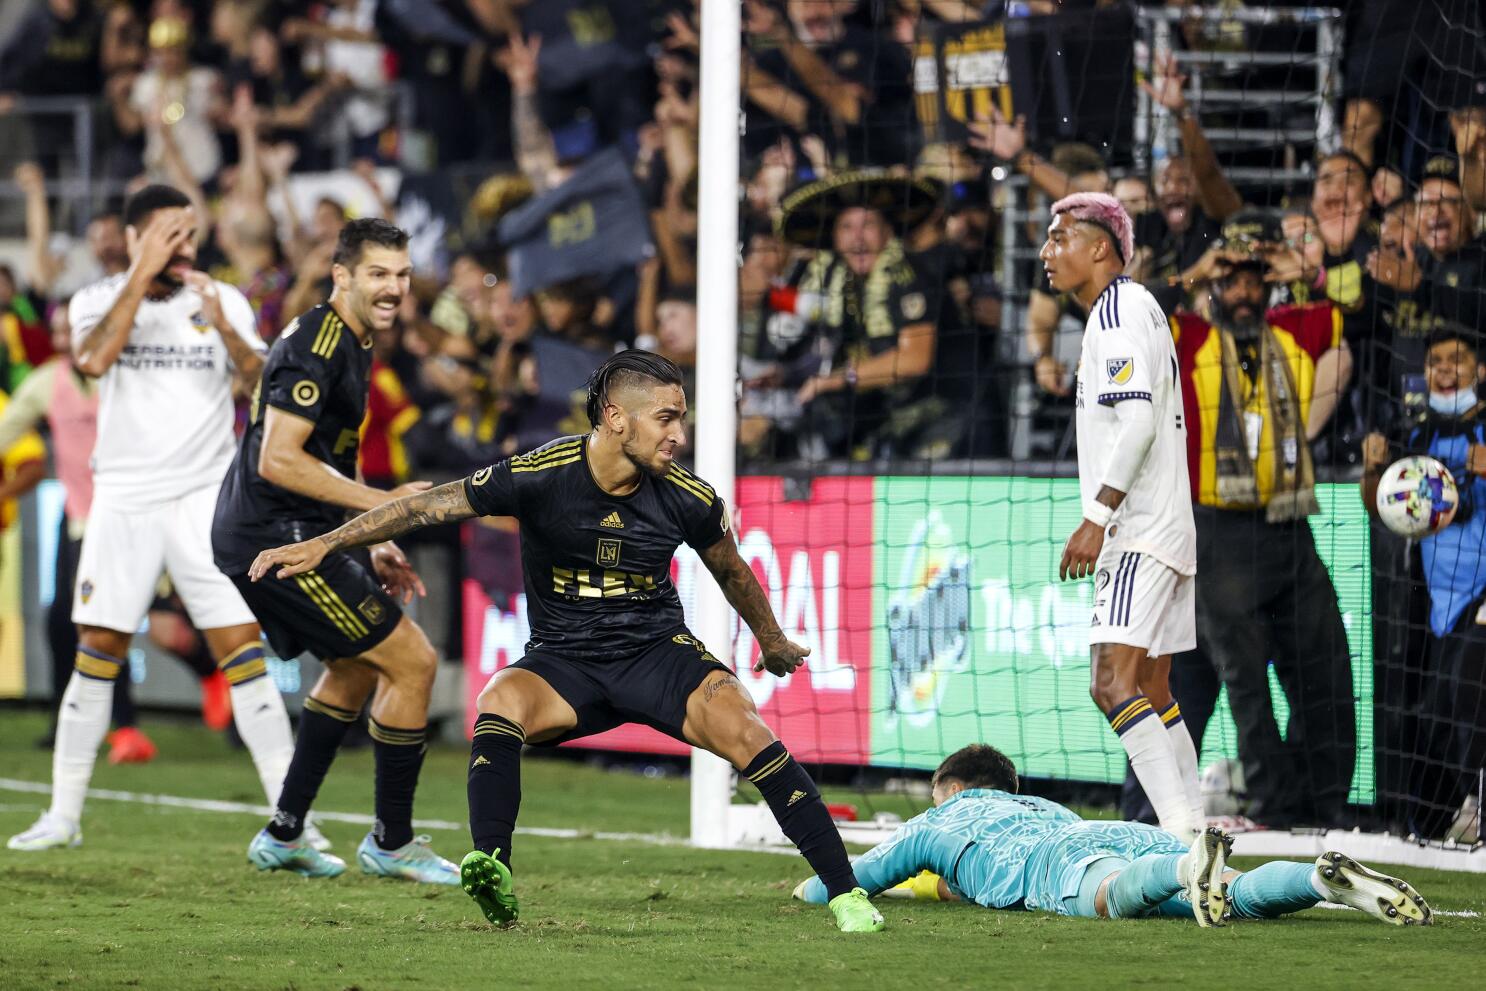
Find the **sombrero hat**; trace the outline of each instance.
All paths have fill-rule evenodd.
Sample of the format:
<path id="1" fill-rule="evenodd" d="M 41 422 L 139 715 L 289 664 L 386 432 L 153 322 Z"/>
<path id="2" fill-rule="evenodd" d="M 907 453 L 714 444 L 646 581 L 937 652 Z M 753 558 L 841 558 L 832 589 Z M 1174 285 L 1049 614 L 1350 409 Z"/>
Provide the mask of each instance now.
<path id="1" fill-rule="evenodd" d="M 785 240 L 800 246 L 813 248 L 829 242 L 836 216 L 846 208 L 863 207 L 881 212 L 894 227 L 901 231 L 911 229 L 929 216 L 939 203 L 942 188 L 932 180 L 890 173 L 880 170 L 854 170 L 845 172 L 798 187 L 783 198 L 775 232 Z"/>

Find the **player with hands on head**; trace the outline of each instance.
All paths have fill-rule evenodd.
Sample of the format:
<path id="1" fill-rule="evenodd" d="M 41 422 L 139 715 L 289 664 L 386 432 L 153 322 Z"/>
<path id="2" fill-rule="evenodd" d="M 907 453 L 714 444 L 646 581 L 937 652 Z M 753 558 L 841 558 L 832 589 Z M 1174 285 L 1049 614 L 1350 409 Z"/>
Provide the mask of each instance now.
<path id="1" fill-rule="evenodd" d="M 519 915 L 511 874 L 511 842 L 521 798 L 520 757 L 523 744 L 556 745 L 637 721 L 724 758 L 759 789 L 782 828 L 820 877 L 838 927 L 844 931 L 879 931 L 884 923 L 856 883 L 845 848 L 814 783 L 767 726 L 740 680 L 688 631 L 669 567 L 680 543 L 692 545 L 761 646 L 757 668 L 783 678 L 804 663 L 809 651 L 785 636 L 754 573 L 738 552 L 725 506 L 714 490 L 676 461 L 686 442 L 686 402 L 680 371 L 668 359 L 633 349 L 609 358 L 588 382 L 587 411 L 591 433 L 563 438 L 476 472 L 468 478 L 392 501 L 326 534 L 261 553 L 250 574 L 265 585 L 297 580 L 332 556 L 421 528 L 482 515 L 515 517 L 521 524 L 521 550 L 531 629 L 525 657 L 494 675 L 478 696 L 468 787 L 473 850 L 462 862 L 463 885 L 492 923 L 512 925 Z"/>
<path id="2" fill-rule="evenodd" d="M 212 509 L 233 453 L 233 387 L 251 387 L 264 367 L 254 311 L 242 292 L 195 270 L 198 217 L 187 196 L 171 186 L 150 185 L 131 195 L 123 210 L 129 268 L 78 291 L 68 306 L 76 369 L 99 381 L 98 435 L 92 458 L 94 494 L 80 552 L 71 620 L 78 625 L 79 647 L 58 715 L 51 805 L 34 826 L 8 841 L 12 849 L 32 851 L 81 843 L 81 812 L 99 747 L 106 733 L 116 681 L 127 668 L 130 642 L 147 614 L 161 572 L 166 572 L 229 684 L 236 728 L 249 749 L 267 799 L 277 800 L 293 746 L 283 699 L 268 673 L 258 623 L 238 592 L 212 563 L 210 536 Z"/>

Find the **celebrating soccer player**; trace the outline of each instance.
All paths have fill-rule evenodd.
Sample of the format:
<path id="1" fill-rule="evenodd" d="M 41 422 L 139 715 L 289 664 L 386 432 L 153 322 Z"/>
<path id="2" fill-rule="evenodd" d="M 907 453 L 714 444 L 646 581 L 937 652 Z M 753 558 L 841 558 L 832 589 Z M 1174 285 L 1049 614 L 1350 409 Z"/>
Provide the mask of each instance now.
<path id="1" fill-rule="evenodd" d="M 413 798 L 426 747 L 427 710 L 438 657 L 421 629 L 401 612 L 396 597 L 407 601 L 423 587 L 404 556 L 392 543 L 379 544 L 369 555 L 332 554 L 290 582 L 257 584 L 248 577 L 255 557 L 265 548 L 326 529 L 345 517 L 345 509 L 363 511 L 428 485 L 414 482 L 388 493 L 355 481 L 359 430 L 366 409 L 373 331 L 391 328 L 411 277 L 406 233 L 381 219 L 360 219 L 342 228 L 332 261 L 332 299 L 293 320 L 272 348 L 252 405 L 249 425 L 222 488 L 211 533 L 216 563 L 241 591 L 278 653 L 288 658 L 309 650 L 329 665 L 307 697 L 289 767 L 272 821 L 251 842 L 247 857 L 261 870 L 287 869 L 306 876 L 336 876 L 346 869 L 343 861 L 316 849 L 305 834 L 307 813 L 346 733 L 374 691 L 369 729 L 374 743 L 376 824 L 356 852 L 364 873 L 432 883 L 458 884 L 457 868 L 412 834 Z"/>
<path id="2" fill-rule="evenodd" d="M 72 617 L 80 632 L 75 667 L 60 704 L 54 753 L 52 803 L 35 825 L 8 841 L 10 849 L 33 850 L 79 845 L 81 811 L 99 747 L 108 728 L 115 681 L 126 668 L 129 645 L 154 598 L 157 579 L 165 570 L 229 682 L 237 729 L 249 749 L 269 801 L 277 800 L 293 744 L 281 695 L 267 673 L 258 625 L 239 593 L 211 562 L 210 519 L 233 448 L 233 387 L 254 384 L 264 364 L 253 309 L 240 291 L 194 270 L 198 219 L 186 195 L 169 186 L 153 185 L 135 192 L 124 208 L 130 268 L 78 291 L 69 308 L 76 368 L 99 381 L 98 436 L 93 458 L 95 492 L 81 547 Z"/>
<path id="3" fill-rule="evenodd" d="M 804 663 L 808 650 L 786 639 L 754 574 L 738 553 L 723 502 L 711 487 L 675 461 L 685 442 L 686 403 L 680 370 L 666 358 L 634 349 L 608 359 L 587 384 L 587 413 L 592 433 L 562 439 L 479 471 L 464 480 L 400 498 L 323 535 L 259 554 L 251 576 L 302 579 L 329 556 L 428 526 L 484 515 L 517 517 L 521 525 L 521 548 L 532 630 L 524 658 L 493 676 L 479 696 L 468 782 L 471 828 L 475 848 L 461 863 L 462 883 L 492 923 L 510 925 L 519 913 L 511 876 L 512 835 L 520 802 L 520 755 L 524 743 L 553 745 L 638 721 L 728 760 L 759 789 L 783 829 L 815 870 L 841 931 L 878 931 L 884 922 L 857 884 L 843 844 L 814 783 L 761 718 L 740 680 L 688 632 L 669 568 L 682 541 L 696 549 L 762 647 L 756 667 L 783 678 Z"/>
<path id="4" fill-rule="evenodd" d="M 1071 811 L 1046 799 L 1019 795 L 1017 770 L 1006 756 L 991 746 L 973 743 L 944 759 L 932 778 L 934 807 L 905 823 L 888 839 L 854 862 L 859 881 L 874 895 L 893 887 L 918 900 L 971 901 L 988 908 L 1021 908 L 1089 918 L 1195 917 L 1201 927 L 1221 926 L 1226 918 L 1269 919 L 1315 907 L 1322 900 L 1350 906 L 1392 925 L 1428 925 L 1433 915 L 1425 900 L 1408 883 L 1371 870 L 1335 850 L 1321 855 L 1314 863 L 1271 862 L 1245 873 L 1226 867 L 1229 839 L 1218 829 L 1206 828 L 1188 849 L 1164 831 L 1138 822 L 1085 821 Z M 812 877 L 795 888 L 794 897 L 816 903 L 824 896 L 819 881 Z"/>
<path id="5" fill-rule="evenodd" d="M 1066 543 L 1059 570 L 1060 579 L 1094 577 L 1095 600 L 1091 625 L 1091 693 L 1119 737 L 1163 828 L 1190 841 L 1205 825 L 1198 782 L 1196 750 L 1169 689 L 1171 654 L 1196 647 L 1194 582 L 1196 545 L 1186 458 L 1186 434 L 1175 350 L 1166 315 L 1147 290 L 1121 274 L 1133 252 L 1132 222 L 1117 200 L 1107 194 L 1079 193 L 1057 201 L 1041 256 L 1052 289 L 1074 296 L 1088 311 L 1077 378 L 1076 425 L 1083 521 Z"/>

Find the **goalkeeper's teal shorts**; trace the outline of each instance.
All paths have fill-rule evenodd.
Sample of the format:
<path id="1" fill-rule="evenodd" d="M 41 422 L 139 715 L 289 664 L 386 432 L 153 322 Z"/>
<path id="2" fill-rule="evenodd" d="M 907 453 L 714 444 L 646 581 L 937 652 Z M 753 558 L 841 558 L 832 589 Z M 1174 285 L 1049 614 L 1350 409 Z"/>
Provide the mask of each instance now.
<path id="1" fill-rule="evenodd" d="M 1087 821 L 1071 824 L 1049 840 L 1052 854 L 1043 860 L 1043 869 L 1029 879 L 1027 905 L 1064 915 L 1093 917 L 1093 893 L 1102 879 L 1137 858 L 1151 854 L 1185 853 L 1189 848 L 1174 836 L 1154 826 L 1125 822 Z"/>

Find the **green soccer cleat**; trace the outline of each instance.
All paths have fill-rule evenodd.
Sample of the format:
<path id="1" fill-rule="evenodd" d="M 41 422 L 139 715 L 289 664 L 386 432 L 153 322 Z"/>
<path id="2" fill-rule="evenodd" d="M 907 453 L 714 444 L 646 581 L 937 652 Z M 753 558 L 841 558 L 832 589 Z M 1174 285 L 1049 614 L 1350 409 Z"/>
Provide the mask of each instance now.
<path id="1" fill-rule="evenodd" d="M 1397 926 L 1432 925 L 1432 911 L 1422 896 L 1407 882 L 1369 869 L 1342 853 L 1330 850 L 1316 860 L 1317 877 L 1327 892 L 1329 900 L 1367 913 L 1383 922 Z"/>
<path id="2" fill-rule="evenodd" d="M 476 850 L 466 855 L 460 865 L 460 882 L 465 891 L 472 897 L 489 922 L 500 928 L 509 928 L 517 922 L 519 911 L 510 870 L 492 855 Z"/>
<path id="3" fill-rule="evenodd" d="M 883 930 L 885 926 L 884 919 L 871 903 L 865 890 L 859 887 L 837 896 L 827 904 L 835 917 L 838 929 L 843 932 L 877 932 Z"/>

